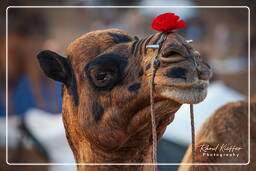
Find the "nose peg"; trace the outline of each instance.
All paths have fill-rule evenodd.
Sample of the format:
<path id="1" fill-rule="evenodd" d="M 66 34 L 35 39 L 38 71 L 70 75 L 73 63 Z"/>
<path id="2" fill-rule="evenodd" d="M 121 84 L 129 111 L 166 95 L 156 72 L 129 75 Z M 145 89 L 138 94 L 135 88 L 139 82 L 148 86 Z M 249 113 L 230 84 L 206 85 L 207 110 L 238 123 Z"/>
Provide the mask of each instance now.
<path id="1" fill-rule="evenodd" d="M 186 40 L 186 43 L 193 43 L 193 40 L 189 39 L 191 40 Z"/>
<path id="2" fill-rule="evenodd" d="M 159 49 L 160 46 L 158 44 L 154 44 L 152 45 L 146 45 L 146 49 L 147 48 Z"/>

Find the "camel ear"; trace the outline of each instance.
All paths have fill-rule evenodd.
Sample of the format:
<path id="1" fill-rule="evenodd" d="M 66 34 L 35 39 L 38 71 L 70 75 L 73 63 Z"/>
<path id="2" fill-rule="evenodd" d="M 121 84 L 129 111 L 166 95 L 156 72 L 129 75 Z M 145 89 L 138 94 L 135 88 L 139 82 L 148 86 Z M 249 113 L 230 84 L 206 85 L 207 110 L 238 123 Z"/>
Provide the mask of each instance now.
<path id="1" fill-rule="evenodd" d="M 68 84 L 69 77 L 71 74 L 69 63 L 67 59 L 63 57 L 52 51 L 48 50 L 43 50 L 45 51 L 41 51 L 37 56 L 38 60 L 39 60 L 40 66 L 45 74 L 46 74 L 46 76 L 54 80 L 59 81 L 65 84 Z"/>

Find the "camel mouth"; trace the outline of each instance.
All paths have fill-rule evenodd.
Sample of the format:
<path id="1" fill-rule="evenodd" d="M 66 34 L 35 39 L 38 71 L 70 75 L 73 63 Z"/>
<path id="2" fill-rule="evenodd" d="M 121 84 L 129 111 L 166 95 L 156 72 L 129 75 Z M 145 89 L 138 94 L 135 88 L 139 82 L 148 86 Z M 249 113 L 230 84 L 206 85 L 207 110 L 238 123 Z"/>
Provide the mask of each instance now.
<path id="1" fill-rule="evenodd" d="M 159 85 L 161 90 L 160 92 L 161 96 L 175 101 L 182 104 L 195 104 L 199 103 L 204 100 L 207 95 L 207 90 L 209 83 L 209 81 L 203 80 L 198 80 L 198 81 L 192 84 L 181 84 Z"/>
<path id="2" fill-rule="evenodd" d="M 180 89 L 196 89 L 203 90 L 207 88 L 209 84 L 209 80 L 199 80 L 197 81 L 193 82 L 195 83 L 189 83 L 185 84 L 187 83 L 175 84 L 155 84 L 158 85 L 166 87 L 174 87 Z"/>

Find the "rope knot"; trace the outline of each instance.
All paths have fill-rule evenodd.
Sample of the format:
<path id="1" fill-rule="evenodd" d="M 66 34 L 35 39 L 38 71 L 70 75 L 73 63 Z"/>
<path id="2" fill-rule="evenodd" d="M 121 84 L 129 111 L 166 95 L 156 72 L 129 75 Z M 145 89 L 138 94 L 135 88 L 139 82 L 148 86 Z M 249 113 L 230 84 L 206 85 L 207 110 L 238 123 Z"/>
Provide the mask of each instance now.
<path id="1" fill-rule="evenodd" d="M 153 64 L 153 66 L 155 69 L 159 67 L 160 65 L 160 61 L 156 58 L 155 57 Z"/>

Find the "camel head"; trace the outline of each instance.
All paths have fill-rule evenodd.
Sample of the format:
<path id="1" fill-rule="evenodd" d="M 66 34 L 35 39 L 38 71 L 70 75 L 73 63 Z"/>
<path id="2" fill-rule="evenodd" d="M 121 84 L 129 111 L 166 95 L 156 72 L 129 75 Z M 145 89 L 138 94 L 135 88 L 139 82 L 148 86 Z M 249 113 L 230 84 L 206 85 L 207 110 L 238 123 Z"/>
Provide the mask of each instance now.
<path id="1" fill-rule="evenodd" d="M 123 156 L 115 153 L 122 151 L 127 157 L 126 161 L 143 162 L 131 155 L 145 155 L 148 149 L 145 147 L 151 145 L 150 97 L 149 91 L 152 72 L 153 61 L 156 54 L 156 49 L 146 48 L 146 45 L 154 44 L 160 38 L 161 34 L 157 33 L 142 39 L 130 35 L 122 30 L 114 29 L 109 29 L 90 32 L 73 41 L 67 48 L 67 57 L 63 57 L 52 51 L 43 51 L 38 54 L 38 58 L 42 69 L 48 77 L 63 83 L 63 109 L 62 113 L 68 139 L 72 149 L 75 154 L 77 161 L 118 161 L 122 161 Z M 211 76 L 211 70 L 208 64 L 204 63 L 200 57 L 199 52 L 192 48 L 183 37 L 176 33 L 171 32 L 166 34 L 166 39 L 163 43 L 158 56 L 160 64 L 155 77 L 155 94 L 154 92 L 156 116 L 157 130 L 159 138 L 167 126 L 173 118 L 173 114 L 177 111 L 181 104 L 188 103 L 200 103 L 206 96 L 208 83 Z M 93 157 L 89 155 L 85 156 L 81 153 L 89 153 L 93 149 L 97 149 Z M 109 153 L 116 157 L 115 159 L 107 157 Z M 94 157 L 98 154 L 102 154 L 103 157 Z M 142 150 L 141 154 L 137 154 L 138 150 Z"/>

